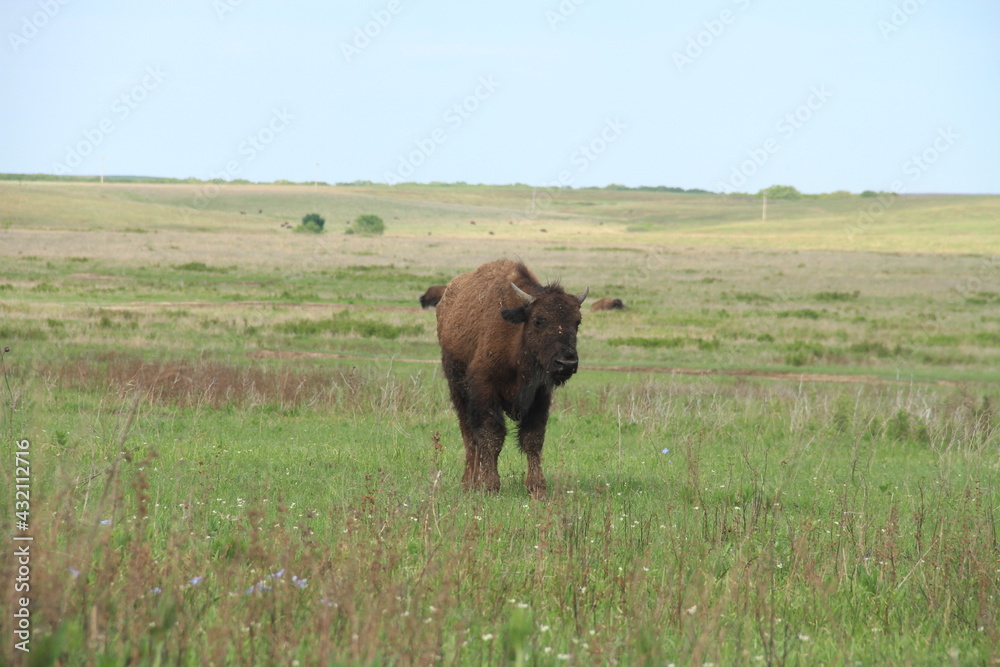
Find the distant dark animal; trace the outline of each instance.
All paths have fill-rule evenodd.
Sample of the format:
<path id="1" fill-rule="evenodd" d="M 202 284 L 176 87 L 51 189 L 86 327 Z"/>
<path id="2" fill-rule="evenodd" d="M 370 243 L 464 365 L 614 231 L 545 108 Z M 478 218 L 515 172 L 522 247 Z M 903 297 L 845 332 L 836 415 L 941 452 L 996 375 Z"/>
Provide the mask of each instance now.
<path id="1" fill-rule="evenodd" d="M 246 212 L 241 210 L 240 212 L 239 210 L 240 215 L 246 215 Z"/>
<path id="2" fill-rule="evenodd" d="M 604 311 L 625 309 L 625 306 L 621 299 L 616 298 L 604 297 L 594 302 L 591 307 L 591 311 Z"/>
<path id="3" fill-rule="evenodd" d="M 518 424 L 519 447 L 527 456 L 526 488 L 533 497 L 543 497 L 547 489 L 540 462 L 553 388 L 564 384 L 578 370 L 577 333 L 581 318 L 580 307 L 590 290 L 578 295 L 567 294 L 559 284 L 541 285 L 535 275 L 522 263 L 504 259 L 485 264 L 472 272 L 453 278 L 437 308 L 437 333 L 442 352 L 442 365 L 459 422 L 466 454 L 463 482 L 465 489 L 497 492 L 501 486 L 496 464 L 506 436 L 505 414 Z"/>
<path id="4" fill-rule="evenodd" d="M 258 211 L 259 214 L 262 214 L 263 212 L 262 208 L 261 210 L 260 208 Z"/>
<path id="5" fill-rule="evenodd" d="M 436 306 L 443 296 L 446 286 L 444 285 L 436 285 L 429 287 L 423 295 L 418 298 L 423 309 Z"/>

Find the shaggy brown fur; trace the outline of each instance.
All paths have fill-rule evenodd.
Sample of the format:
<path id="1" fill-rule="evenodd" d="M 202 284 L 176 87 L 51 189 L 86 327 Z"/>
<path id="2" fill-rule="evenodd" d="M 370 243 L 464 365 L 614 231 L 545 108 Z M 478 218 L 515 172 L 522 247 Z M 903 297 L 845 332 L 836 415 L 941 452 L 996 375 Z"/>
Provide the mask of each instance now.
<path id="1" fill-rule="evenodd" d="M 605 297 L 594 302 L 591 307 L 591 311 L 604 311 L 620 309 L 624 309 L 625 307 L 621 299 Z"/>
<path id="2" fill-rule="evenodd" d="M 444 285 L 436 285 L 429 287 L 423 295 L 418 298 L 423 309 L 436 306 L 443 296 L 446 286 Z"/>
<path id="3" fill-rule="evenodd" d="M 567 294 L 559 284 L 541 285 L 535 275 L 520 262 L 499 259 L 452 280 L 437 308 L 438 336 L 442 351 L 443 370 L 458 417 L 466 451 L 466 462 L 463 483 L 466 488 L 495 492 L 501 487 L 496 464 L 506 436 L 505 414 L 518 423 L 519 448 L 527 455 L 528 468 L 525 484 L 531 496 L 545 496 L 546 484 L 541 467 L 541 454 L 553 388 L 566 382 L 577 371 L 576 337 L 581 317 L 580 306 L 586 297 Z M 519 296 L 512 284 L 527 294 Z"/>

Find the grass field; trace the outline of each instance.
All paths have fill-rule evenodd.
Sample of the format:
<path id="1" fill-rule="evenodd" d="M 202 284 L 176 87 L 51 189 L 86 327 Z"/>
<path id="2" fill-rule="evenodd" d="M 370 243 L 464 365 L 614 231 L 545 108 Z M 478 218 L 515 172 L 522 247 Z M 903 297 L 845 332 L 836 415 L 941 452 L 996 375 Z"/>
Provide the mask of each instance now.
<path id="1" fill-rule="evenodd" d="M 259 186 L 0 182 L 0 339 L 5 450 L 3 534 L 30 535 L 31 664 L 767 664 L 998 664 L 1000 461 L 1000 197 L 910 196 L 887 199 L 832 197 L 770 202 L 763 222 L 757 198 L 652 192 L 468 186 Z M 556 394 L 544 455 L 550 499 L 531 502 L 524 488 L 525 459 L 510 442 L 501 459 L 502 491 L 495 497 L 461 491 L 462 445 L 440 370 L 433 312 L 416 304 L 425 288 L 502 255 L 520 257 L 544 279 L 626 301 L 626 311 L 585 314 L 580 336 L 581 372 Z M 15 529 L 15 448 L 30 442 L 30 529 Z M 343 234 L 347 223 L 364 212 L 382 216 L 388 231 L 378 238 Z M 313 211 L 327 218 L 326 234 L 298 234 L 281 227 Z M 24 593 L 3 585 L 4 629 Z M 15 582 L 19 567 L 11 546 L 0 561 L 5 582 Z M 2 655 L 22 659 L 5 630 Z"/>

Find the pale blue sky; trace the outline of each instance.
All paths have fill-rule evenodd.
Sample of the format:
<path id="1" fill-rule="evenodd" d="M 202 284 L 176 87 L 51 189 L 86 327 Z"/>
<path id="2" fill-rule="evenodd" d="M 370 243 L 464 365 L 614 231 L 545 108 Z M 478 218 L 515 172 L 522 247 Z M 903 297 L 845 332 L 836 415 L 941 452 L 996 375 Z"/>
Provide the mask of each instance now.
<path id="1" fill-rule="evenodd" d="M 807 192 L 874 189 L 913 192 L 1000 193 L 1000 4 L 994 0 L 846 0 L 834 3 L 747 0 L 683 3 L 587 0 L 488 3 L 381 0 L 373 2 L 266 2 L 262 0 L 162 0 L 87 2 L 80 0 L 5 0 L 0 7 L 0 172 L 99 174 L 103 155 L 108 174 L 211 178 L 218 175 L 258 180 L 352 180 L 590 185 L 621 184 L 750 191 L 785 183 Z"/>

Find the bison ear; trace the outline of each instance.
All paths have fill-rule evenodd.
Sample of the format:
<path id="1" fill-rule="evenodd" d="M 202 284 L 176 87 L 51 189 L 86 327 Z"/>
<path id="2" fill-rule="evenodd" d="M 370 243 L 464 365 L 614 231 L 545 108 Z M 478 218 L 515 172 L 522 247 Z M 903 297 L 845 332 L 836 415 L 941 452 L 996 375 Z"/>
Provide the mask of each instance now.
<path id="1" fill-rule="evenodd" d="M 525 322 L 527 318 L 526 308 L 520 307 L 521 308 L 501 309 L 501 315 L 504 320 L 513 324 L 517 324 Z"/>
<path id="2" fill-rule="evenodd" d="M 589 294 L 589 285 L 581 295 L 577 295 L 576 297 L 580 305 L 582 305 L 586 298 Z"/>

